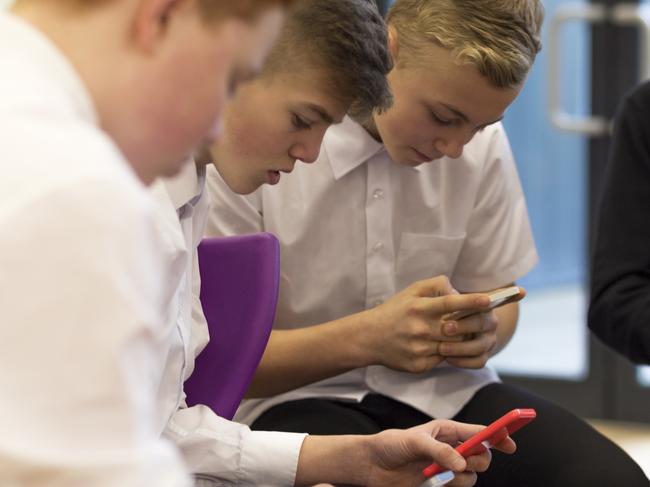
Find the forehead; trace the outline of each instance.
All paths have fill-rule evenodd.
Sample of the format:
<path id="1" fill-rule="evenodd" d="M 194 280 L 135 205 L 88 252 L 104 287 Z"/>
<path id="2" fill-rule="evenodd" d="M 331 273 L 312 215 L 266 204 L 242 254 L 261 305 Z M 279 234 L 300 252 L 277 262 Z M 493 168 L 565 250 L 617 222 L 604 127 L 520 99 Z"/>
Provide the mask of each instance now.
<path id="1" fill-rule="evenodd" d="M 394 77 L 397 82 L 393 84 L 395 97 L 412 96 L 431 106 L 449 105 L 465 113 L 473 122 L 480 123 L 498 118 L 518 95 L 520 88 L 500 88 L 493 86 L 487 78 L 483 76 L 473 64 L 458 62 L 449 50 L 432 45 L 428 53 L 412 64 L 406 64 L 395 69 Z"/>
<path id="2" fill-rule="evenodd" d="M 269 76 L 265 76 L 256 82 L 262 93 L 266 90 L 267 95 L 272 95 L 278 102 L 302 105 L 316 105 L 324 108 L 335 118 L 341 118 L 348 110 L 351 102 L 344 100 L 337 93 L 331 78 L 323 68 L 310 68 L 304 67 L 296 69 L 273 73 Z"/>

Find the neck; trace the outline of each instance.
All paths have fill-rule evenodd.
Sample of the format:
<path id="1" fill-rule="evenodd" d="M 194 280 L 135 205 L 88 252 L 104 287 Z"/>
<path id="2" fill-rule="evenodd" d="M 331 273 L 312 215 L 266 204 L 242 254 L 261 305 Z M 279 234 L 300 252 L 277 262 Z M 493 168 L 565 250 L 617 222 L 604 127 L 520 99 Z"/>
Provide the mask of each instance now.
<path id="1" fill-rule="evenodd" d="M 197 151 L 194 156 L 194 162 L 198 168 L 202 167 L 206 167 L 211 164 L 214 164 L 214 157 L 212 153 L 208 147 L 203 147 Z"/>
<path id="2" fill-rule="evenodd" d="M 33 26 L 49 39 L 66 58 L 74 68 L 89 94 L 98 117 L 100 126 L 115 142 L 131 165 L 139 179 L 146 184 L 150 183 L 156 176 L 140 154 L 134 154 L 122 142 L 119 131 L 135 117 L 133 110 L 137 90 L 133 81 L 138 76 L 136 61 L 125 46 L 125 39 L 129 39 L 130 17 L 134 15 L 135 2 L 111 1 L 101 5 L 78 8 L 58 1 L 17 0 L 11 11 Z"/>
<path id="3" fill-rule="evenodd" d="M 362 125 L 365 129 L 373 138 L 379 142 L 383 142 L 378 130 L 375 119 L 375 115 L 374 114 L 366 120 Z"/>
<path id="4" fill-rule="evenodd" d="M 123 79 L 119 72 L 128 71 L 128 66 L 124 66 L 124 56 L 121 56 L 119 43 L 127 34 L 125 26 L 123 8 L 109 8 L 102 6 L 82 8 L 82 11 L 64 2 L 52 1 L 18 0 L 12 9 L 14 13 L 40 31 L 68 60 L 85 86 L 90 95 L 102 125 L 111 117 L 118 92 L 129 93 L 122 87 Z M 119 65 L 121 69 L 114 69 Z"/>

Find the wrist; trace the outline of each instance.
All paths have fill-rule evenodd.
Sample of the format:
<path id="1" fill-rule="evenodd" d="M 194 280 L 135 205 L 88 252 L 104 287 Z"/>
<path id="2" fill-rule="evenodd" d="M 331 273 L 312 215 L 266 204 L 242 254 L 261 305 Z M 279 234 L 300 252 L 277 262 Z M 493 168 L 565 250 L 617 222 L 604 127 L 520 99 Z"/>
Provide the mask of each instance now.
<path id="1" fill-rule="evenodd" d="M 340 437 L 344 440 L 340 446 L 340 458 L 339 471 L 341 475 L 338 483 L 347 485 L 364 486 L 368 485 L 372 468 L 373 456 L 373 444 L 376 440 L 377 434 L 371 435 L 351 435 Z"/>
<path id="2" fill-rule="evenodd" d="M 376 308 L 372 308 L 350 316 L 351 321 L 350 325 L 351 335 L 349 342 L 354 349 L 352 352 L 352 359 L 355 361 L 354 368 L 359 368 L 374 365 L 381 365 L 381 356 L 377 342 L 378 334 L 373 330 L 378 318 Z"/>
<path id="3" fill-rule="evenodd" d="M 323 483 L 365 486 L 370 476 L 372 453 L 371 444 L 376 435 L 369 436 L 363 435 L 346 435 L 342 436 L 306 436 L 301 451 L 295 485 L 311 485 Z"/>

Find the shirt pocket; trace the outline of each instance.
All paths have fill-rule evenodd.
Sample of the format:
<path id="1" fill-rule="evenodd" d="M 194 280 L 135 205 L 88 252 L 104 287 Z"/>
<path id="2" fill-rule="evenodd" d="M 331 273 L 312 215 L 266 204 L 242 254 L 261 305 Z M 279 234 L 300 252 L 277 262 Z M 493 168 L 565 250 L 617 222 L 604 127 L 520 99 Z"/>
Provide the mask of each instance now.
<path id="1" fill-rule="evenodd" d="M 409 286 L 413 282 L 441 275 L 447 276 L 451 278 L 466 235 L 452 236 L 412 233 L 403 233 L 401 239 L 396 262 L 396 290 L 401 290 Z"/>

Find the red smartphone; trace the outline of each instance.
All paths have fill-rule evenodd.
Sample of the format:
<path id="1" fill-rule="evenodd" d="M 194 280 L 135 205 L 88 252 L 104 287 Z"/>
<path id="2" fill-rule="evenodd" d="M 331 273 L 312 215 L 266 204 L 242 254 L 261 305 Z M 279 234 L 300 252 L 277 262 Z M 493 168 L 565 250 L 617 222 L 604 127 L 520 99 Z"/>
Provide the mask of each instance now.
<path id="1" fill-rule="evenodd" d="M 458 446 L 455 450 L 466 458 L 473 455 L 479 454 L 487 448 L 497 445 L 507 437 L 526 425 L 536 417 L 536 411 L 533 409 L 514 409 L 503 416 Z M 423 475 L 428 478 L 438 473 L 443 471 L 444 468 L 435 463 L 430 465 L 423 470 Z"/>

